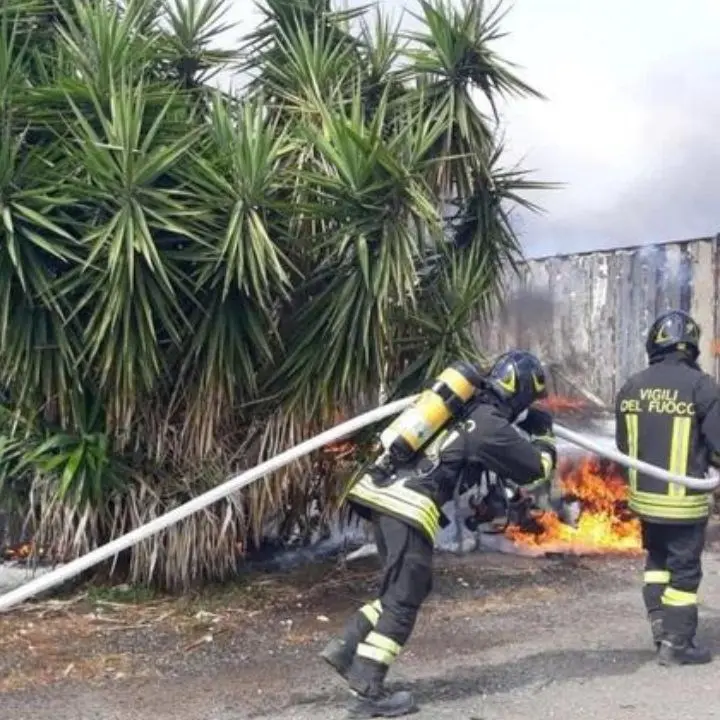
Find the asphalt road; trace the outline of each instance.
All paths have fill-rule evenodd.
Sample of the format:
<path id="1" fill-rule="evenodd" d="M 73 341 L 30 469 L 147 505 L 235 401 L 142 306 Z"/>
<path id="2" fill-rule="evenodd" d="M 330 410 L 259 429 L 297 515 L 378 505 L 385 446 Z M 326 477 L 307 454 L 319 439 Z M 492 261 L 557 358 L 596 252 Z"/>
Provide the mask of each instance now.
<path id="1" fill-rule="evenodd" d="M 414 691 L 423 705 L 415 717 L 424 720 L 526 720 L 530 718 L 568 720 L 702 720 L 720 717 L 720 686 L 717 662 L 701 667 L 661 668 L 654 663 L 654 653 L 648 649 L 648 631 L 643 621 L 637 581 L 630 588 L 579 594 L 569 585 L 565 598 L 556 598 L 551 607 L 517 616 L 518 640 L 505 642 L 481 653 L 471 653 L 460 658 L 437 660 L 431 655 L 417 658 L 411 667 L 401 669 L 405 680 L 397 685 Z M 702 616 L 702 637 L 720 653 L 720 555 L 714 554 L 706 558 Z M 309 707 L 291 706 L 283 712 L 264 715 L 269 720 L 335 720 L 344 717 L 342 710 L 322 701 Z M 471 622 L 472 632 L 487 632 L 486 621 Z"/>
<path id="2" fill-rule="evenodd" d="M 641 607 L 639 560 L 537 561 L 485 555 L 446 565 L 439 575 L 439 591 L 425 609 L 412 640 L 390 677 L 393 685 L 413 690 L 422 706 L 417 720 L 518 720 L 556 718 L 560 720 L 701 720 L 720 717 L 719 661 L 705 667 L 661 668 L 656 665 Z M 211 647 L 193 667 L 176 666 L 154 678 L 134 678 L 98 685 L 64 683 L 0 696 L 0 716 L 18 720 L 154 720 L 336 720 L 345 717 L 346 693 L 343 684 L 315 656 L 331 630 L 339 627 L 349 609 L 333 605 L 322 591 L 306 611 L 307 624 L 323 611 L 331 620 L 288 643 L 281 642 L 282 631 L 274 620 L 265 633 L 259 620 L 255 636 L 237 634 L 225 657 Z M 701 635 L 720 655 L 720 553 L 706 554 L 701 613 Z"/>

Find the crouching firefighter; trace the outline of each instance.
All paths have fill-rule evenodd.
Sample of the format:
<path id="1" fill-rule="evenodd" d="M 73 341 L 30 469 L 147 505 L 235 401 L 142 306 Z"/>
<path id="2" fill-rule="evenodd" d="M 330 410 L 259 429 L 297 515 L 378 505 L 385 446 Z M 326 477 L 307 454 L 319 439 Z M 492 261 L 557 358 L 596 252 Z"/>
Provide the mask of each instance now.
<path id="1" fill-rule="evenodd" d="M 379 554 L 384 567 L 378 598 L 361 608 L 347 623 L 342 637 L 332 639 L 320 655 L 346 680 L 355 697 L 348 713 L 353 717 L 393 717 L 411 713 L 418 709 L 410 692 L 389 692 L 383 686 L 390 665 L 399 655 L 412 632 L 420 606 L 431 591 L 433 545 L 439 529 L 449 523 L 440 508 L 452 498 L 456 485 L 476 476 L 479 482 L 486 469 L 524 485 L 553 473 L 556 459 L 551 420 L 543 425 L 544 436 L 526 440 L 513 425 L 536 399 L 546 396 L 544 371 L 538 360 L 529 352 L 513 351 L 501 356 L 485 376 L 469 365 L 460 362 L 445 370 L 423 394 L 383 432 L 380 438 L 384 451 L 368 469 L 360 470 L 345 497 L 353 511 L 372 523 Z"/>
<path id="2" fill-rule="evenodd" d="M 616 397 L 616 444 L 622 452 L 680 475 L 706 477 L 710 463 L 720 463 L 720 387 L 698 367 L 700 328 L 690 316 L 681 311 L 670 311 L 659 316 L 650 328 L 645 344 L 650 366 L 629 378 Z M 698 622 L 697 592 L 702 578 L 701 559 L 711 504 L 710 494 L 663 481 L 633 470 L 628 470 L 629 506 L 641 519 L 643 547 L 646 551 L 643 596 L 660 664 L 703 664 L 711 661 L 710 652 L 694 643 Z"/>

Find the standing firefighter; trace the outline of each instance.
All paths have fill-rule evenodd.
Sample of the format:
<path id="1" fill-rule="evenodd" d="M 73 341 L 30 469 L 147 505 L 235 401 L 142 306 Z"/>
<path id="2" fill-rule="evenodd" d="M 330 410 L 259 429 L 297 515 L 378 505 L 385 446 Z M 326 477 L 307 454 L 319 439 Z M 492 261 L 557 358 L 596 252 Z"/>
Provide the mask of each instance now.
<path id="1" fill-rule="evenodd" d="M 459 483 L 468 488 L 479 481 L 485 469 L 523 485 L 551 475 L 556 461 L 551 416 L 529 407 L 536 399 L 545 396 L 545 376 L 541 364 L 531 353 L 515 350 L 500 357 L 485 377 L 461 362 L 444 371 L 430 388 L 380 436 L 386 451 L 349 489 L 346 500 L 361 517 L 371 521 L 384 571 L 378 598 L 363 607 L 348 621 L 342 638 L 333 638 L 320 655 L 346 679 L 355 696 L 349 712 L 352 717 L 395 717 L 412 712 L 417 708 L 410 692 L 389 692 L 384 689 L 384 678 L 412 632 L 420 606 L 432 589 L 432 553 L 437 532 L 448 523 L 441 510 Z M 511 425 L 515 422 L 532 437 L 528 441 Z"/>
<path id="2" fill-rule="evenodd" d="M 616 444 L 622 452 L 680 475 L 703 478 L 720 457 L 720 387 L 698 367 L 700 328 L 689 315 L 681 311 L 670 311 L 659 316 L 650 328 L 646 344 L 649 367 L 631 377 L 621 389 L 616 400 Z M 647 551 L 643 595 L 660 665 L 710 663 L 711 656 L 708 650 L 697 646 L 694 641 L 698 621 L 697 592 L 702 577 L 701 560 L 711 502 L 710 494 L 659 480 L 629 469 L 630 507 L 641 518 L 643 547 Z"/>

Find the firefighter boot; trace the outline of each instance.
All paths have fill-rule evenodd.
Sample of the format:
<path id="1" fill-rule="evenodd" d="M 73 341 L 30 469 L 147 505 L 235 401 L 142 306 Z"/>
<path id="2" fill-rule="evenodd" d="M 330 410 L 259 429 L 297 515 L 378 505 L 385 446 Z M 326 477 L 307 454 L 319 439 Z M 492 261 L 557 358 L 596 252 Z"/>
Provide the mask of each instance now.
<path id="1" fill-rule="evenodd" d="M 651 628 L 652 637 L 656 650 L 659 650 L 664 634 L 662 595 L 664 591 L 664 585 L 657 583 L 651 583 L 645 585 L 643 589 L 643 598 Z"/>
<path id="2" fill-rule="evenodd" d="M 664 635 L 664 623 L 662 613 L 657 616 L 649 615 L 649 620 L 650 620 L 652 636 L 656 651 L 659 651 Z"/>
<path id="3" fill-rule="evenodd" d="M 708 649 L 695 645 L 694 638 L 698 621 L 698 610 L 696 605 L 688 606 L 666 606 L 664 612 L 664 635 L 658 655 L 658 663 L 663 666 L 680 665 L 693 665 L 711 663 L 712 657 Z"/>
<path id="4" fill-rule="evenodd" d="M 320 657 L 332 667 L 341 677 L 346 678 L 353 661 L 358 644 L 365 638 L 372 629 L 374 624 L 377 620 L 379 603 L 377 602 L 363 608 L 352 616 L 347 623 L 342 638 L 335 637 L 331 639 L 320 653 Z"/>
<path id="5" fill-rule="evenodd" d="M 341 677 L 345 678 L 352 663 L 356 647 L 348 644 L 342 638 L 334 637 L 327 644 L 320 654 L 320 657 L 332 667 Z"/>
<path id="6" fill-rule="evenodd" d="M 354 697 L 348 708 L 348 718 L 399 717 L 417 712 L 418 708 L 411 693 L 406 691 L 389 691 L 384 686 L 384 679 L 389 667 L 363 658 L 356 657 L 348 674 L 348 682 Z"/>

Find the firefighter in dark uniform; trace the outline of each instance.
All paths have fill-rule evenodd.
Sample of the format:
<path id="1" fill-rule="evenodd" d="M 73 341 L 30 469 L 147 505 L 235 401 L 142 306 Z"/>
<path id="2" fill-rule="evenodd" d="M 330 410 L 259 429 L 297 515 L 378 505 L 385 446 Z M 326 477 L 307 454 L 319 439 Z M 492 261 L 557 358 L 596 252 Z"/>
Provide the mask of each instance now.
<path id="1" fill-rule="evenodd" d="M 650 328 L 645 344 L 650 366 L 628 379 L 616 398 L 616 444 L 620 451 L 680 475 L 703 478 L 720 456 L 720 387 L 698 367 L 700 328 L 687 313 L 675 310 L 660 315 Z M 643 596 L 660 664 L 703 664 L 711 661 L 710 651 L 694 644 L 698 620 L 697 593 L 702 577 L 701 559 L 711 504 L 710 494 L 660 480 L 633 470 L 628 470 L 629 506 L 641 519 L 643 546 L 647 553 L 644 579 Z"/>
<path id="2" fill-rule="evenodd" d="M 412 712 L 417 708 L 410 692 L 386 692 L 383 681 L 390 666 L 400 653 L 412 632 L 419 609 L 432 588 L 432 562 L 434 543 L 439 528 L 448 522 L 440 508 L 452 498 L 458 482 L 467 487 L 487 469 L 522 485 L 552 475 L 556 461 L 551 416 L 530 406 L 536 399 L 546 396 L 544 371 L 536 357 L 524 351 L 512 351 L 499 358 L 471 397 L 462 416 L 453 419 L 415 460 L 388 473 L 373 466 L 352 485 L 346 497 L 353 510 L 372 523 L 384 571 L 378 598 L 361 608 L 347 623 L 343 637 L 332 639 L 320 655 L 346 679 L 355 697 L 348 714 L 353 717 L 394 717 Z M 511 425 L 514 421 L 532 438 L 527 440 Z M 517 422 L 522 412 L 527 414 L 522 424 Z"/>

